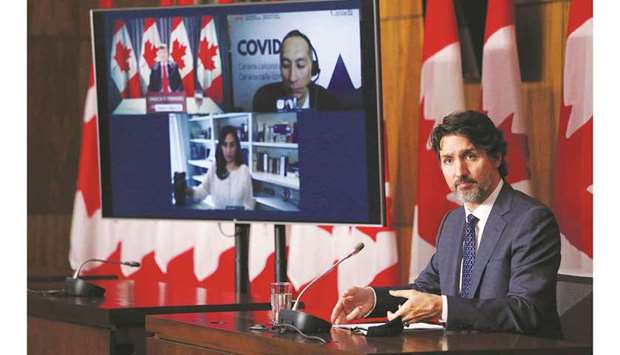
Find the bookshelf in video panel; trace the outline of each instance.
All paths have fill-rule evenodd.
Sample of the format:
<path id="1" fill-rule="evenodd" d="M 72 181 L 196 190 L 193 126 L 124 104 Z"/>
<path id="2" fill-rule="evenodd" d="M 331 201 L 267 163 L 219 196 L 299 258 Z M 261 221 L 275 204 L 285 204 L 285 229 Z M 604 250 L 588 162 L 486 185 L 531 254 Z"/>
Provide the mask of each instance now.
<path id="1" fill-rule="evenodd" d="M 241 144 L 242 163 L 248 166 L 252 176 L 254 197 L 256 201 L 256 209 L 263 210 L 298 211 L 300 182 L 299 173 L 299 147 L 297 141 L 297 116 L 295 112 L 285 113 L 228 113 L 190 116 L 189 122 L 190 146 L 190 158 L 188 162 L 190 169 L 188 178 L 193 186 L 198 186 L 203 182 L 209 169 L 215 168 L 215 153 L 218 142 L 218 136 L 221 129 L 226 126 L 235 127 Z"/>

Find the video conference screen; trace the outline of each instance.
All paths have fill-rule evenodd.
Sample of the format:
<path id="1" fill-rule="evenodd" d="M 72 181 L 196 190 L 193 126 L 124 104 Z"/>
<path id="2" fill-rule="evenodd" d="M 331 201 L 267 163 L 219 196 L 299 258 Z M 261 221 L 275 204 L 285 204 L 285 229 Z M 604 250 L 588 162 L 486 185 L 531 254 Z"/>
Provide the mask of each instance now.
<path id="1" fill-rule="evenodd" d="M 102 207 L 103 217 L 222 220 L 245 221 L 332 223 L 379 225 L 385 222 L 382 146 L 378 17 L 377 1 L 371 0 L 340 0 L 105 10 L 92 10 L 91 15 L 97 96 Z"/>

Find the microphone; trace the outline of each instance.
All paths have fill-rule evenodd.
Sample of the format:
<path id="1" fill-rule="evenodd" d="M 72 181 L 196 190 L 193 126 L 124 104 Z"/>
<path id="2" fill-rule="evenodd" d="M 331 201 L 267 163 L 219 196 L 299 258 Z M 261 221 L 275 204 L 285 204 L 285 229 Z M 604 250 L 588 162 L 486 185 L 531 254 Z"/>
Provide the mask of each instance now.
<path id="1" fill-rule="evenodd" d="M 133 267 L 140 267 L 140 263 L 135 261 L 112 261 L 101 259 L 92 258 L 85 261 L 84 261 L 74 273 L 73 275 L 73 279 L 77 279 L 78 278 L 82 268 L 87 264 L 92 262 L 96 262 L 112 264 L 119 264 L 128 266 Z"/>
<path id="2" fill-rule="evenodd" d="M 115 261 L 92 258 L 83 262 L 74 273 L 72 277 L 65 278 L 65 285 L 64 290 L 66 295 L 80 297 L 101 297 L 105 294 L 105 289 L 99 286 L 87 282 L 79 277 L 82 268 L 87 264 L 93 262 L 124 265 L 132 267 L 140 267 L 140 263 L 135 261 Z"/>
<path id="3" fill-rule="evenodd" d="M 324 272 L 311 280 L 302 290 L 298 296 L 291 310 L 284 310 L 280 311 L 280 321 L 283 323 L 290 324 L 296 327 L 303 332 L 312 333 L 327 332 L 331 327 L 331 323 L 319 318 L 297 310 L 299 302 L 304 293 L 316 282 L 328 274 L 341 263 L 357 254 L 365 247 L 365 243 L 359 242 L 350 253 L 336 262 Z"/>
<path id="4" fill-rule="evenodd" d="M 335 263 L 328 269 L 323 273 L 311 280 L 309 284 L 304 287 L 298 296 L 291 310 L 297 310 L 298 305 L 299 301 L 304 293 L 316 282 L 328 274 L 336 267 L 341 263 L 360 252 L 365 246 L 364 243 L 360 242 L 355 247 L 353 251 L 344 257 L 340 259 Z"/>

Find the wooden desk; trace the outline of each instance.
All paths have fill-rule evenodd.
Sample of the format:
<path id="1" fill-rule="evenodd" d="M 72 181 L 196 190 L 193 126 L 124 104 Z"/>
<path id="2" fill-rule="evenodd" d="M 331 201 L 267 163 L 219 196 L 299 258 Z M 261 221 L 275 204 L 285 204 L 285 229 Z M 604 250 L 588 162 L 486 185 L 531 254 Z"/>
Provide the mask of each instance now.
<path id="1" fill-rule="evenodd" d="M 146 317 L 146 330 L 154 335 L 147 339 L 147 350 L 149 355 L 180 354 L 195 355 L 216 353 L 281 354 L 394 354 L 406 353 L 427 354 L 445 353 L 456 354 L 585 354 L 592 353 L 592 348 L 567 342 L 515 334 L 501 333 L 459 332 L 439 330 L 430 330 L 404 333 L 398 336 L 374 338 L 368 338 L 358 335 L 352 335 L 348 330 L 334 329 L 328 334 L 321 335 L 328 343 L 324 345 L 309 341 L 294 333 L 281 334 L 270 331 L 249 331 L 249 327 L 255 324 L 268 324 L 268 312 L 226 312 L 195 314 L 155 315 Z"/>
<path id="2" fill-rule="evenodd" d="M 131 280 L 120 281 L 98 281 L 92 282 L 106 288 L 105 298 L 92 299 L 62 296 L 43 295 L 29 292 L 28 297 L 28 354 L 112 354 L 116 355 L 145 353 L 145 315 L 150 314 L 252 310 L 266 310 L 271 307 L 267 301 L 260 302 L 238 298 L 232 293 L 213 292 L 203 288 L 176 288 L 164 283 L 138 283 Z"/>

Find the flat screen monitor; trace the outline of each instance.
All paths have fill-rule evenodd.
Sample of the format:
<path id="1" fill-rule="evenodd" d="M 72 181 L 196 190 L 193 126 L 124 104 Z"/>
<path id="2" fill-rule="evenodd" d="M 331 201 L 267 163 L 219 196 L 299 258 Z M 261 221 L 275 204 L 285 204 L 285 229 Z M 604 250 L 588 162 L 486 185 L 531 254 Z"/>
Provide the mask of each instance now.
<path id="1" fill-rule="evenodd" d="M 385 220 L 378 10 L 377 0 L 338 0 L 331 1 L 269 2 L 203 6 L 92 10 L 91 16 L 97 97 L 102 209 L 103 217 L 126 218 L 186 219 L 251 222 L 383 225 Z"/>

